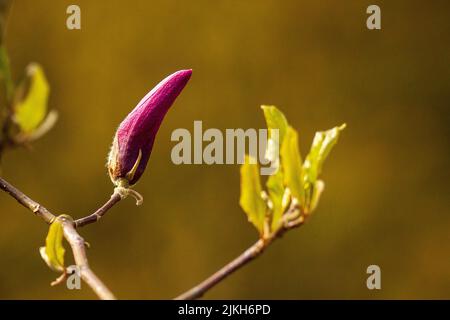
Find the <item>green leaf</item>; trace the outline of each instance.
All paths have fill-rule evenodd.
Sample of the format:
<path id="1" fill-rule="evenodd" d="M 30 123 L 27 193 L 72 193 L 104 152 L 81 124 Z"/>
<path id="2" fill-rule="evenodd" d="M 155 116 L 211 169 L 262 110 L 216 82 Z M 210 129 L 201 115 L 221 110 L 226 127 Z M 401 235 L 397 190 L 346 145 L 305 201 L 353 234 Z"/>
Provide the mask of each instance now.
<path id="1" fill-rule="evenodd" d="M 260 180 L 259 167 L 255 159 L 247 155 L 246 155 L 244 164 L 242 165 L 240 170 L 241 180 L 241 186 L 240 205 L 247 215 L 248 219 L 256 228 L 261 236 L 264 231 L 264 224 L 266 212 L 266 204 L 261 195 L 262 190 Z"/>
<path id="2" fill-rule="evenodd" d="M 310 209 L 309 211 L 311 212 L 315 210 L 319 202 L 320 198 L 325 186 L 324 182 L 321 180 L 317 180 L 314 184 L 313 190 L 310 203 Z"/>
<path id="3" fill-rule="evenodd" d="M 287 120 L 283 113 L 278 108 L 274 106 L 262 105 L 261 107 L 264 113 L 267 126 L 269 130 L 269 137 L 268 150 L 266 153 L 267 157 L 272 161 L 279 161 L 271 158 L 271 148 L 276 147 L 280 148 L 284 141 L 288 124 Z M 271 230 L 277 228 L 283 212 L 282 204 L 282 200 L 285 190 L 283 182 L 283 172 L 280 164 L 277 172 L 269 177 L 266 184 L 273 207 L 272 208 L 272 219 Z M 274 139 L 273 133 L 274 128 L 278 130 L 278 139 Z"/>
<path id="4" fill-rule="evenodd" d="M 37 64 L 30 64 L 27 69 L 27 76 L 30 81 L 30 86 L 26 97 L 15 105 L 15 110 L 14 119 L 21 129 L 23 133 L 27 134 L 33 131 L 41 124 L 45 117 L 47 112 L 47 104 L 49 92 L 49 86 L 42 68 Z"/>
<path id="5" fill-rule="evenodd" d="M 295 129 L 289 126 L 286 132 L 285 140 L 282 145 L 280 154 L 281 156 L 281 161 L 284 174 L 284 183 L 290 190 L 292 196 L 298 200 L 300 204 L 304 204 L 304 191 L 302 179 L 302 161 L 298 144 L 298 135 Z"/>
<path id="6" fill-rule="evenodd" d="M 312 185 L 315 183 L 322 170 L 322 167 L 325 160 L 333 147 L 337 143 L 340 132 L 347 126 L 344 124 L 342 125 L 331 129 L 326 131 L 317 132 L 314 137 L 312 145 L 303 165 L 305 182 Z"/>
<path id="7" fill-rule="evenodd" d="M 7 99 L 9 102 L 13 94 L 14 86 L 11 75 L 10 69 L 10 65 L 8 55 L 5 47 L 4 46 L 0 46 L 0 75 L 4 83 L 5 88 L 6 92 Z"/>
<path id="8" fill-rule="evenodd" d="M 326 131 L 321 131 L 316 133 L 309 153 L 306 158 L 303 164 L 303 180 L 306 196 L 306 201 L 305 208 L 308 208 L 310 212 L 317 206 L 320 195 L 323 189 L 323 183 L 318 183 L 318 178 L 322 170 L 323 164 L 332 149 L 337 142 L 340 132 L 347 126 L 344 124 Z"/>
<path id="9" fill-rule="evenodd" d="M 64 258 L 65 250 L 63 246 L 63 227 L 61 222 L 57 219 L 50 225 L 48 234 L 46 238 L 46 246 L 40 248 L 40 252 L 42 257 L 47 264 L 52 270 L 62 272 L 65 270 L 64 263 Z"/>
<path id="10" fill-rule="evenodd" d="M 288 125 L 288 123 L 284 115 L 277 107 L 273 106 L 262 105 L 261 107 L 264 113 L 265 118 L 267 126 L 269 130 L 269 139 L 272 137 L 271 132 L 274 128 L 279 130 L 279 141 L 280 145 L 282 144 L 285 136 Z"/>
<path id="11" fill-rule="evenodd" d="M 266 183 L 267 188 L 272 205 L 272 216 L 271 231 L 277 228 L 280 222 L 283 212 L 283 208 L 282 201 L 285 190 L 283 182 L 283 173 L 280 167 L 277 172 L 269 177 Z"/>

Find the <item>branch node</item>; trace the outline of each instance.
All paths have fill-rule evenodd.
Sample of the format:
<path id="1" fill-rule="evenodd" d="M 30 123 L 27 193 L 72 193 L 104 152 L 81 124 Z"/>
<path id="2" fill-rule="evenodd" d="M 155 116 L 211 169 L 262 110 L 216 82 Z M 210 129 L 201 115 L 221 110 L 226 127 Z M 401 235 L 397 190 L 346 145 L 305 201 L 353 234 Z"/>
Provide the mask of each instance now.
<path id="1" fill-rule="evenodd" d="M 118 186 L 114 188 L 114 193 L 118 194 L 121 198 L 122 200 L 129 196 L 132 196 L 136 201 L 136 205 L 139 206 L 143 203 L 143 197 L 140 193 L 135 190 L 128 187 Z"/>
<path id="2" fill-rule="evenodd" d="M 66 280 L 67 276 L 67 273 L 65 269 L 64 272 L 60 275 L 62 276 L 60 276 L 52 282 L 51 281 L 50 286 L 54 286 L 58 285 L 62 283 Z"/>

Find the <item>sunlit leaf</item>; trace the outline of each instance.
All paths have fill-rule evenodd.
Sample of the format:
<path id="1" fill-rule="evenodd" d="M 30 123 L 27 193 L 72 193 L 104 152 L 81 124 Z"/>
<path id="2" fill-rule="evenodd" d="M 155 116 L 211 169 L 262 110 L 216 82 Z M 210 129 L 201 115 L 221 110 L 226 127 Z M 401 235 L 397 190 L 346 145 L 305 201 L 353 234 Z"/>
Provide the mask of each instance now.
<path id="1" fill-rule="evenodd" d="M 31 142 L 39 139 L 49 131 L 53 128 L 58 119 L 58 112 L 55 110 L 50 110 L 47 115 L 46 117 L 38 127 L 30 133 L 27 134 L 23 133 L 19 133 L 15 136 L 14 141 L 18 143 L 29 142 Z"/>
<path id="2" fill-rule="evenodd" d="M 61 222 L 57 219 L 49 226 L 49 231 L 46 238 L 46 246 L 40 248 L 40 252 L 42 257 L 47 264 L 51 269 L 56 271 L 63 272 L 64 270 L 64 258 L 65 250 L 63 246 L 63 227 Z"/>
<path id="3" fill-rule="evenodd" d="M 274 230 L 279 225 L 281 217 L 282 217 L 283 209 L 282 203 L 283 197 L 285 190 L 283 182 L 283 173 L 280 167 L 277 172 L 269 177 L 266 183 L 267 188 L 272 205 L 272 220 L 271 229 Z"/>
<path id="4" fill-rule="evenodd" d="M 295 198 L 300 202 L 300 204 L 304 203 L 304 190 L 302 180 L 302 161 L 299 148 L 298 141 L 298 135 L 295 129 L 289 126 L 287 129 L 285 139 L 282 145 L 280 154 L 281 156 L 281 161 L 284 174 L 284 184 L 289 188 L 292 195 Z"/>
<path id="5" fill-rule="evenodd" d="M 47 112 L 47 104 L 49 92 L 49 86 L 42 68 L 37 64 L 30 64 L 27 69 L 27 76 L 30 83 L 29 90 L 25 97 L 21 101 L 17 102 L 14 109 L 15 109 L 14 119 L 21 129 L 23 133 L 29 133 L 36 129 L 41 124 L 45 117 Z"/>
<path id="6" fill-rule="evenodd" d="M 333 147 L 337 142 L 340 132 L 347 126 L 345 124 L 331 129 L 326 131 L 316 132 L 310 151 L 304 162 L 303 167 L 305 175 L 305 182 L 314 185 L 317 179 L 321 172 L 323 164 L 328 155 Z"/>
<path id="7" fill-rule="evenodd" d="M 259 167 L 256 160 L 247 155 L 245 161 L 240 170 L 241 178 L 241 186 L 240 205 L 247 215 L 248 219 L 256 228 L 260 234 L 263 234 L 266 209 L 266 204 L 261 195 L 262 188 L 261 187 L 259 171 Z"/>
<path id="8" fill-rule="evenodd" d="M 271 106 L 263 105 L 261 107 L 264 113 L 265 118 L 267 126 L 269 130 L 269 139 L 272 137 L 271 132 L 274 128 L 279 130 L 279 144 L 282 145 L 284 138 L 288 125 L 286 118 L 282 112 L 275 106 Z"/>
<path id="9" fill-rule="evenodd" d="M 309 211 L 311 212 L 315 210 L 319 202 L 320 198 L 325 186 L 324 182 L 322 180 L 318 180 L 314 183 L 312 195 L 310 203 L 310 209 Z"/>
<path id="10" fill-rule="evenodd" d="M 264 113 L 265 118 L 268 130 L 269 130 L 269 138 L 267 158 L 272 161 L 277 161 L 279 168 L 277 172 L 269 177 L 266 183 L 270 199 L 273 205 L 272 210 L 272 229 L 275 229 L 278 225 L 283 212 L 282 205 L 282 200 L 285 189 L 283 182 L 283 173 L 278 159 L 274 159 L 272 149 L 275 148 L 280 148 L 285 138 L 288 123 L 283 113 L 275 106 L 262 105 L 261 107 Z M 278 130 L 278 139 L 275 139 L 273 132 L 274 128 Z"/>

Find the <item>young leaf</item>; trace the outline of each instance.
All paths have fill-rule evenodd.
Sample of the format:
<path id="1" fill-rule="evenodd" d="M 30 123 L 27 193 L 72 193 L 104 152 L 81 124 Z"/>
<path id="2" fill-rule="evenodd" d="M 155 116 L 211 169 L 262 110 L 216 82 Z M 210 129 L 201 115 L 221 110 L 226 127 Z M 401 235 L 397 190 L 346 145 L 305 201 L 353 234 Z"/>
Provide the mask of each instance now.
<path id="1" fill-rule="evenodd" d="M 57 111 L 55 110 L 50 110 L 45 118 L 37 128 L 30 133 L 28 134 L 19 134 L 15 137 L 15 141 L 20 143 L 24 141 L 31 142 L 39 139 L 52 129 L 57 121 L 59 116 Z"/>
<path id="2" fill-rule="evenodd" d="M 65 250 L 63 246 L 63 228 L 61 222 L 57 219 L 50 225 L 48 234 L 46 238 L 46 246 L 40 248 L 40 253 L 42 257 L 47 264 L 51 269 L 55 271 L 62 272 L 65 270 L 64 265 L 64 258 Z"/>
<path id="3" fill-rule="evenodd" d="M 288 123 L 284 115 L 277 107 L 273 106 L 262 105 L 261 107 L 264 113 L 265 118 L 267 126 L 269 130 L 269 140 L 271 137 L 271 130 L 275 129 L 279 129 L 279 144 L 282 145 L 284 138 L 288 125 Z"/>
<path id="4" fill-rule="evenodd" d="M 314 211 L 316 208 L 320 199 L 320 197 L 324 189 L 325 185 L 323 181 L 322 180 L 318 180 L 314 183 L 313 192 L 311 197 L 310 206 L 310 212 Z"/>
<path id="5" fill-rule="evenodd" d="M 284 173 L 284 184 L 290 189 L 292 196 L 298 200 L 300 204 L 304 204 L 304 191 L 302 179 L 302 162 L 299 148 L 298 143 L 298 135 L 295 129 L 289 126 L 287 129 L 285 139 L 280 151 L 283 171 Z"/>
<path id="6" fill-rule="evenodd" d="M 313 186 L 321 172 L 323 164 L 329 153 L 333 147 L 337 142 L 340 132 L 346 127 L 346 123 L 342 125 L 331 129 L 326 131 L 316 132 L 310 151 L 303 165 L 305 182 Z"/>
<path id="7" fill-rule="evenodd" d="M 47 104 L 49 92 L 49 86 L 42 68 L 37 64 L 30 64 L 27 68 L 27 76 L 30 81 L 30 86 L 26 97 L 15 105 L 15 110 L 14 119 L 21 129 L 23 133 L 28 134 L 35 130 L 43 121 L 47 112 Z"/>
<path id="8" fill-rule="evenodd" d="M 269 142 L 268 146 L 276 147 L 280 148 L 284 141 L 288 124 L 286 117 L 284 115 L 277 107 L 273 106 L 262 105 L 261 107 L 264 113 L 267 126 L 269 130 Z M 284 192 L 283 175 L 281 166 L 280 164 L 277 172 L 269 177 L 266 184 L 273 206 L 272 213 L 273 211 L 271 228 L 272 230 L 277 227 L 283 212 L 282 211 L 282 200 Z M 275 141 L 272 131 L 274 129 L 278 130 L 278 139 Z M 276 159 L 270 159 L 272 161 L 277 161 Z M 270 155 L 270 151 L 266 153 Z"/>
<path id="9" fill-rule="evenodd" d="M 277 172 L 269 177 L 266 183 L 267 189 L 271 200 L 273 205 L 272 210 L 272 218 L 271 229 L 273 230 L 277 228 L 281 218 L 283 211 L 282 201 L 283 197 L 285 191 L 283 181 L 283 173 L 280 167 Z"/>
<path id="10" fill-rule="evenodd" d="M 241 186 L 240 205 L 247 215 L 248 219 L 256 228 L 262 236 L 264 229 L 264 223 L 266 211 L 266 204 L 262 198 L 261 195 L 262 188 L 261 187 L 259 172 L 259 167 L 254 158 L 253 160 L 250 156 L 246 155 L 244 164 L 242 165 L 240 170 L 241 178 Z"/>

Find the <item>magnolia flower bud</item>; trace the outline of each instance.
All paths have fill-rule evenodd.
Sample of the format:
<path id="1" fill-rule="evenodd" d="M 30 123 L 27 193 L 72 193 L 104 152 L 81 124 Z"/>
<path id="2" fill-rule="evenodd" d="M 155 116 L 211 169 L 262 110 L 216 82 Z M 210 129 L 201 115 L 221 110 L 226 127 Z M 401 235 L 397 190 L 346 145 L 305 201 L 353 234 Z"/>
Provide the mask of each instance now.
<path id="1" fill-rule="evenodd" d="M 119 126 L 115 135 L 109 156 L 107 165 L 110 177 L 115 185 L 127 187 L 133 185 L 139 180 L 145 169 L 151 153 L 153 145 L 157 132 L 164 117 L 168 110 L 187 83 L 191 76 L 193 70 L 182 70 L 174 73 L 163 80 L 144 97 L 127 117 L 122 122 Z"/>

